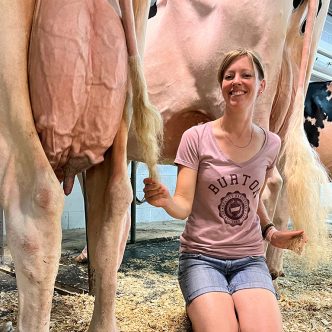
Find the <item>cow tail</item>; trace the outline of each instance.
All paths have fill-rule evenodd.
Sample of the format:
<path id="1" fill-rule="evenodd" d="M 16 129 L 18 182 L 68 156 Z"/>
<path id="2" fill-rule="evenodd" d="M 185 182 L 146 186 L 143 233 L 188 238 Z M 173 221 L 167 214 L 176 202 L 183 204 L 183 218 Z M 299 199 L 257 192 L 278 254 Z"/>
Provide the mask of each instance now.
<path id="1" fill-rule="evenodd" d="M 148 166 L 150 177 L 158 178 L 157 165 L 161 149 L 163 134 L 163 128 L 161 116 L 157 109 L 150 103 L 147 90 L 147 86 L 144 75 L 143 68 L 143 64 L 141 58 L 143 55 L 146 27 L 150 2 L 147 0 L 120 0 L 120 5 L 122 12 L 122 17 L 127 43 L 129 58 L 129 76 L 132 89 L 132 96 L 131 96 L 133 112 L 133 126 L 139 145 L 140 150 L 142 154 L 142 159 Z M 128 94 L 127 99 L 130 98 Z"/>
<path id="2" fill-rule="evenodd" d="M 322 187 L 328 185 L 329 179 L 326 171 L 314 149 L 310 146 L 304 130 L 303 120 L 304 112 L 304 106 L 305 86 L 308 81 L 307 76 L 310 72 L 308 68 L 312 38 L 318 4 L 318 0 L 309 0 L 307 20 L 303 43 L 299 77 L 294 104 L 285 139 L 283 152 L 285 159 L 285 164 L 284 171 L 290 216 L 296 229 L 304 229 L 309 240 L 306 249 L 305 253 L 309 266 L 315 266 L 322 258 L 327 251 L 327 228 L 326 224 L 327 210 L 323 205 L 320 195 Z"/>
<path id="3" fill-rule="evenodd" d="M 160 151 L 163 133 L 162 119 L 160 114 L 157 110 L 150 102 L 148 97 L 147 88 L 143 72 L 143 68 L 139 56 L 134 56 L 129 58 L 129 63 L 131 75 L 131 79 L 133 98 L 132 96 L 133 114 L 133 123 L 142 154 L 143 159 L 148 166 L 150 177 L 154 178 L 158 178 L 157 170 L 156 166 L 160 155 Z"/>

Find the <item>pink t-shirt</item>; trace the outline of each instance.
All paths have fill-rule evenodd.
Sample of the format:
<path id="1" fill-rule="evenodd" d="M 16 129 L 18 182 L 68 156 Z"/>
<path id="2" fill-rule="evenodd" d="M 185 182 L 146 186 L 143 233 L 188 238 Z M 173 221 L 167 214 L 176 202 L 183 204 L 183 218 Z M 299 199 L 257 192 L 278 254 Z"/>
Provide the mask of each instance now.
<path id="1" fill-rule="evenodd" d="M 260 151 L 250 159 L 242 163 L 237 163 L 230 160 L 223 154 L 212 131 L 212 121 L 189 129 L 183 134 L 178 150 L 175 162 L 198 171 L 195 194 L 191 213 L 186 223 L 185 229 L 180 238 L 180 252 L 200 253 L 221 258 L 238 258 L 249 256 L 264 255 L 264 248 L 259 219 L 257 211 L 260 189 L 264 185 L 265 177 L 270 175 L 275 164 L 280 147 L 280 139 L 276 134 L 264 130 L 265 136 L 265 141 Z"/>

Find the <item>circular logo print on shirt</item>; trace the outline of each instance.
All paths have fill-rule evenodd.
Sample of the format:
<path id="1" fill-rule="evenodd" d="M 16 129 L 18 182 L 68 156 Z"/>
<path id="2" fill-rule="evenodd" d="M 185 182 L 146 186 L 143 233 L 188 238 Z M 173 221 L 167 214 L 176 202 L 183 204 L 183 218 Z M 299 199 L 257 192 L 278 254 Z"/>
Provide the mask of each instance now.
<path id="1" fill-rule="evenodd" d="M 219 214 L 222 219 L 228 224 L 232 226 L 238 225 L 242 225 L 243 221 L 247 219 L 250 210 L 249 205 L 249 201 L 245 194 L 239 192 L 238 190 L 233 193 L 227 193 L 226 197 L 221 198 L 220 205 L 218 206 L 219 210 Z"/>

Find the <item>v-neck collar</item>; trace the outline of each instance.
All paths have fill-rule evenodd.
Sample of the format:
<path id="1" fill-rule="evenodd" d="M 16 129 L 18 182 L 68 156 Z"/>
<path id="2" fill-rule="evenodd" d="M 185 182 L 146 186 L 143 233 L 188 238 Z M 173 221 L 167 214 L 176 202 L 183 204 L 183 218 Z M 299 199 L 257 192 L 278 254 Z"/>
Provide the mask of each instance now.
<path id="1" fill-rule="evenodd" d="M 224 160 L 234 164 L 238 166 L 239 167 L 243 167 L 255 160 L 262 153 L 266 146 L 268 141 L 268 136 L 267 132 L 264 128 L 260 127 L 263 131 L 265 136 L 265 139 L 263 144 L 259 151 L 249 159 L 243 162 L 236 162 L 232 160 L 223 152 L 218 143 L 217 139 L 214 134 L 213 131 L 212 121 L 207 123 L 208 127 L 208 131 L 215 146 L 224 159 Z"/>

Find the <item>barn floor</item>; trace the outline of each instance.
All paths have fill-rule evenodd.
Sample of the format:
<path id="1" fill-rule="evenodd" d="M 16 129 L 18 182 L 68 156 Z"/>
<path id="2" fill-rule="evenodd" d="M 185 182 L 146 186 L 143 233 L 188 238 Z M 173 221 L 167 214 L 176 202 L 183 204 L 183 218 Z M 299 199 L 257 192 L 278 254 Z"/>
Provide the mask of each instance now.
<path id="1" fill-rule="evenodd" d="M 128 240 L 122 266 L 124 269 L 127 264 L 132 264 L 132 260 L 139 258 L 147 258 L 152 255 L 158 255 L 155 249 L 150 249 L 156 242 L 156 248 L 160 248 L 160 253 L 171 251 L 168 247 L 170 240 L 178 239 L 184 228 L 185 222 L 175 220 L 173 221 L 166 221 L 143 223 L 138 223 L 136 229 L 135 237 L 136 239 L 135 243 L 131 243 L 130 233 Z M 78 264 L 73 260 L 81 251 L 84 247 L 86 242 L 86 236 L 85 229 L 72 229 L 70 230 L 63 230 L 62 237 L 62 252 L 57 280 L 61 284 L 75 287 L 84 292 L 88 292 L 88 287 L 87 264 Z M 0 292 L 5 291 L 16 290 L 16 284 L 15 279 L 0 272 Z M 10 253 L 5 246 L 5 263 L 7 268 L 13 269 Z M 179 246 L 177 242 L 176 248 L 171 248 L 177 250 Z M 128 266 L 128 269 L 132 267 Z"/>
<path id="2" fill-rule="evenodd" d="M 170 239 L 176 237 L 180 235 L 184 228 L 185 222 L 180 220 L 176 220 L 172 221 L 149 222 L 143 223 L 137 223 L 136 230 L 136 242 L 138 242 L 162 239 Z M 85 243 L 85 229 L 74 229 L 70 230 L 63 230 L 62 247 L 62 251 L 64 252 L 68 250 L 71 251 L 71 250 L 75 251 L 80 250 L 84 247 Z M 130 245 L 130 235 L 127 243 Z"/>
<path id="3" fill-rule="evenodd" d="M 174 225 L 158 225 L 169 229 L 158 233 L 157 225 L 150 225 L 150 231 L 137 231 L 137 239 L 142 241 L 135 244 L 128 244 L 118 277 L 117 306 L 117 319 L 122 332 L 150 332 L 154 331 L 179 332 L 190 332 L 190 326 L 184 311 L 183 300 L 178 286 L 176 277 L 178 248 L 178 236 L 184 225 L 179 222 Z M 332 332 L 332 262 L 321 266 L 317 269 L 312 271 L 306 271 L 302 269 L 303 262 L 295 258 L 294 254 L 286 252 L 284 265 L 286 276 L 277 280 L 281 297 L 279 302 L 283 315 L 285 332 Z M 88 323 L 91 317 L 93 305 L 93 297 L 86 294 L 69 296 L 60 295 L 56 293 L 53 300 L 53 307 L 51 321 L 51 332 L 80 332 L 87 331 Z M 76 264 L 73 260 L 84 244 L 85 233 L 76 231 L 75 240 L 71 241 L 73 234 L 64 234 L 63 253 L 58 277 L 59 281 L 84 290 L 88 290 L 87 273 L 87 265 Z M 15 327 L 15 317 L 17 309 L 17 294 L 14 279 L 0 272 L 0 324 L 6 321 L 12 321 Z M 160 239 L 147 241 L 150 237 L 149 233 L 156 235 Z M 162 239 L 166 233 L 167 239 Z M 332 238 L 330 249 L 332 253 Z"/>

